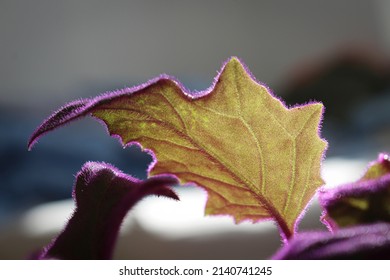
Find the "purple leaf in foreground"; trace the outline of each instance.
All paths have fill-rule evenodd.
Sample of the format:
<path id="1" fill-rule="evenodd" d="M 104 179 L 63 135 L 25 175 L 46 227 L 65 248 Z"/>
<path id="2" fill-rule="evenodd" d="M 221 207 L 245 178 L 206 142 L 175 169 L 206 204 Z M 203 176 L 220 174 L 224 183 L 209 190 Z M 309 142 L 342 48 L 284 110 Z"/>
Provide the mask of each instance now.
<path id="1" fill-rule="evenodd" d="M 73 193 L 73 197 L 76 203 L 76 208 L 64 230 L 52 243 L 43 250 L 39 257 L 41 259 L 111 259 L 113 250 L 119 231 L 122 220 L 133 206 L 144 197 L 148 195 L 159 195 L 179 200 L 178 196 L 169 187 L 179 182 L 172 176 L 156 176 L 143 181 L 134 178 L 123 173 L 114 167 L 105 163 L 87 162 L 77 175 Z"/>
<path id="2" fill-rule="evenodd" d="M 348 259 L 357 260 L 361 259 L 374 260 L 386 260 L 390 259 L 390 223 L 377 223 L 377 224 L 352 227 L 338 230 L 334 233 L 324 231 L 322 232 L 311 232 L 301 233 L 295 236 L 288 244 L 283 247 L 274 255 L 273 259 L 286 260 L 335 260 Z"/>
<path id="3" fill-rule="evenodd" d="M 322 221 L 332 230 L 343 227 L 380 222 L 390 222 L 390 157 L 386 154 L 380 154 L 377 160 L 370 164 L 364 176 L 356 182 L 340 186 L 334 189 L 326 189 L 319 192 L 319 197 L 320 203 L 324 209 L 322 217 Z"/>

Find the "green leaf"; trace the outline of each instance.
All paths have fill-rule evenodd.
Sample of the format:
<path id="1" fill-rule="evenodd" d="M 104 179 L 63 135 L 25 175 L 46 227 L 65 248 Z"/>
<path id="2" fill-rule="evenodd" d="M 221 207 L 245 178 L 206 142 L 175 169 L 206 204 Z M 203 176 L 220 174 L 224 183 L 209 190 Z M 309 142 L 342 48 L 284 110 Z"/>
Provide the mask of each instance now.
<path id="1" fill-rule="evenodd" d="M 237 223 L 246 220 L 256 221 L 271 219 L 276 220 L 284 236 L 288 239 L 295 230 L 297 220 L 319 186 L 325 184 L 320 176 L 321 162 L 327 143 L 319 137 L 319 128 L 323 111 L 323 104 L 315 103 L 289 108 L 271 94 L 265 86 L 257 82 L 237 58 L 232 58 L 223 67 L 212 86 L 204 92 L 190 93 L 176 80 L 165 75 L 134 88 L 128 88 L 91 99 L 80 100 L 70 103 L 55 113 L 39 127 L 30 140 L 30 148 L 42 134 L 77 118 L 90 114 L 104 122 L 110 134 L 119 137 L 124 145 L 140 143 L 144 149 L 152 151 L 156 159 L 149 169 L 149 175 L 170 173 L 175 175 L 184 183 L 193 182 L 207 190 L 208 196 L 205 212 L 210 215 L 232 215 Z"/>

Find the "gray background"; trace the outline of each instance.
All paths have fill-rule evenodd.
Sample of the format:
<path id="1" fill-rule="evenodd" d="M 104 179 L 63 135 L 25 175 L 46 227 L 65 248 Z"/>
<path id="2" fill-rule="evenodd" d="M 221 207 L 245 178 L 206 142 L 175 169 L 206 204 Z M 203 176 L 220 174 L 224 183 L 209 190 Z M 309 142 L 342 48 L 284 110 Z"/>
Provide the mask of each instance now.
<path id="1" fill-rule="evenodd" d="M 17 106 L 24 104 L 35 107 L 59 105 L 81 95 L 91 95 L 149 79 L 161 73 L 167 73 L 175 76 L 191 87 L 195 85 L 208 86 L 223 61 L 234 55 L 243 59 L 258 79 L 276 90 L 300 65 L 344 49 L 369 49 L 376 53 L 388 53 L 390 35 L 385 12 L 390 6 L 386 1 L 347 0 L 343 1 L 313 1 L 309 0 L 287 1 L 106 1 L 99 0 L 67 1 L 37 0 L 33 1 L 1 0 L 0 8 L 0 103 Z"/>

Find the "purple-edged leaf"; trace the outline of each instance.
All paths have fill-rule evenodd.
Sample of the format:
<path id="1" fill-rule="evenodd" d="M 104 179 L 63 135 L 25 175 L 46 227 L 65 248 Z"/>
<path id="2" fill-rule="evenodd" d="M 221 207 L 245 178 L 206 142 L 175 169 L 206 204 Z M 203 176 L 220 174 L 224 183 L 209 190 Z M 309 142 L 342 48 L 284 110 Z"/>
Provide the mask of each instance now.
<path id="1" fill-rule="evenodd" d="M 76 205 L 73 215 L 68 222 L 63 232 L 48 246 L 40 254 L 39 258 L 44 259 L 111 259 L 113 250 L 123 218 L 134 205 L 143 198 L 148 195 L 166 196 L 177 200 L 179 199 L 170 187 L 179 182 L 172 176 L 158 176 L 142 181 L 125 174 L 109 164 L 93 162 L 87 162 L 82 169 L 77 175 L 73 195 Z"/>
<path id="2" fill-rule="evenodd" d="M 292 239 L 273 256 L 273 259 L 280 260 L 339 260 L 343 259 L 362 260 L 390 260 L 390 223 L 376 223 L 378 224 L 367 225 L 347 228 L 338 230 L 334 233 L 324 231 L 320 232 L 304 232 L 297 235 Z"/>
<path id="3" fill-rule="evenodd" d="M 149 170 L 149 174 L 175 174 L 183 183 L 192 182 L 208 190 L 208 197 L 205 212 L 210 215 L 232 215 L 237 223 L 246 220 L 256 221 L 271 219 L 276 220 L 284 236 L 288 238 L 295 232 L 296 222 L 318 187 L 324 184 L 320 174 L 321 161 L 327 144 L 319 135 L 319 125 L 321 121 L 323 109 L 322 104 L 316 103 L 289 108 L 271 94 L 267 88 L 256 81 L 245 66 L 236 58 L 232 58 L 223 67 L 210 88 L 204 92 L 190 93 L 176 80 L 167 76 L 162 76 L 138 87 L 128 88 L 91 99 L 80 100 L 69 104 L 55 113 L 41 125 L 33 135 L 29 144 L 30 148 L 41 135 L 75 119 L 89 114 L 103 121 L 111 134 L 119 137 L 124 145 L 139 143 L 146 149 L 151 150 L 157 159 Z"/>
<path id="4" fill-rule="evenodd" d="M 380 222 L 390 222 L 390 160 L 388 154 L 380 154 L 377 160 L 370 164 L 364 176 L 356 182 L 340 186 L 334 189 L 320 190 L 319 195 L 320 204 L 325 209 L 321 219 L 331 230 L 342 227 Z"/>

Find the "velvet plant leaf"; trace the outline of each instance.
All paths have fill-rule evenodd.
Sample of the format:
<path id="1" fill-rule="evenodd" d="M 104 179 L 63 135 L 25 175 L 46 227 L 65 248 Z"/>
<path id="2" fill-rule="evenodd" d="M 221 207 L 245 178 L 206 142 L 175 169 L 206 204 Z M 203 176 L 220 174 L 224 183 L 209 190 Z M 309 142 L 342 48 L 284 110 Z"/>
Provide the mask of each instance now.
<path id="1" fill-rule="evenodd" d="M 82 116 L 91 115 L 104 122 L 110 134 L 119 137 L 123 145 L 140 143 L 144 149 L 151 150 L 155 157 L 154 163 L 148 168 L 151 175 L 166 173 L 175 174 L 182 183 L 193 182 L 207 190 L 208 196 L 205 212 L 209 215 L 232 215 L 237 223 L 246 220 L 256 221 L 270 219 L 276 220 L 284 237 L 288 239 L 294 233 L 297 220 L 319 186 L 324 184 L 320 174 L 321 159 L 328 143 L 319 137 L 319 128 L 323 111 L 323 104 L 315 103 L 288 108 L 279 100 L 273 96 L 265 86 L 257 82 L 246 68 L 238 59 L 233 57 L 225 63 L 210 88 L 202 92 L 189 92 L 174 78 L 164 75 L 139 86 L 116 91 L 94 98 L 75 101 L 61 108 L 51 116 L 35 131 L 29 143 L 30 148 L 41 135 Z"/>
<path id="2" fill-rule="evenodd" d="M 348 260 L 390 260 L 390 223 L 377 223 L 370 225 L 363 225 L 341 229 L 334 233 L 325 231 L 319 232 L 305 232 L 298 234 L 287 244 L 280 249 L 273 257 L 273 259 L 294 260 L 339 260 L 343 259 Z"/>
<path id="3" fill-rule="evenodd" d="M 73 193 L 73 197 L 76 203 L 75 211 L 64 229 L 53 242 L 43 249 L 38 259 L 111 259 L 114 247 L 122 221 L 129 210 L 139 201 L 147 195 L 155 195 L 168 197 L 178 200 L 177 196 L 170 187 L 178 183 L 177 179 L 172 176 L 157 176 L 141 181 L 123 173 L 114 167 L 108 164 L 95 162 L 87 162 L 77 175 Z"/>
<path id="4" fill-rule="evenodd" d="M 321 219 L 331 230 L 344 227 L 362 224 L 367 224 L 379 222 L 390 222 L 390 157 L 386 154 L 380 154 L 377 160 L 371 163 L 363 177 L 357 181 L 352 183 L 343 185 L 333 189 L 327 189 L 319 191 L 319 197 L 320 203 L 324 209 Z"/>

